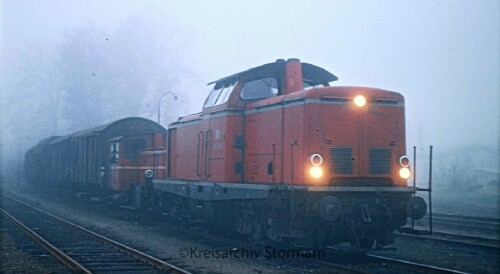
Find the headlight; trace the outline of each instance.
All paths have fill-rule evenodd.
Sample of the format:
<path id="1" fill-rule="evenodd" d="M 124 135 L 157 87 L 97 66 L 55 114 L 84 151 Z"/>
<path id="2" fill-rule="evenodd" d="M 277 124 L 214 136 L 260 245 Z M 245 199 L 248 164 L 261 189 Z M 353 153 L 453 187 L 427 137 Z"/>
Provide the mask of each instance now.
<path id="1" fill-rule="evenodd" d="M 310 168 L 310 173 L 311 177 L 315 178 L 313 179 L 318 179 L 322 177 L 323 173 L 323 171 L 321 167 L 317 166 L 314 166 Z"/>
<path id="2" fill-rule="evenodd" d="M 405 155 L 404 155 L 399 158 L 399 164 L 403 167 L 409 167 L 410 163 L 410 162 L 409 158 Z"/>
<path id="3" fill-rule="evenodd" d="M 399 176 L 404 179 L 406 179 L 410 178 L 411 174 L 411 172 L 409 168 L 407 167 L 402 167 L 399 171 Z"/>
<path id="4" fill-rule="evenodd" d="M 362 107 L 366 105 L 366 98 L 362 95 L 357 95 L 354 99 L 354 104 L 359 107 L 361 108 Z"/>
<path id="5" fill-rule="evenodd" d="M 320 166 L 323 162 L 323 157 L 319 154 L 312 154 L 310 157 L 310 161 L 313 166 Z"/>
<path id="6" fill-rule="evenodd" d="M 153 171 L 151 170 L 146 170 L 145 172 L 145 176 L 148 178 L 152 178 L 153 176 Z"/>

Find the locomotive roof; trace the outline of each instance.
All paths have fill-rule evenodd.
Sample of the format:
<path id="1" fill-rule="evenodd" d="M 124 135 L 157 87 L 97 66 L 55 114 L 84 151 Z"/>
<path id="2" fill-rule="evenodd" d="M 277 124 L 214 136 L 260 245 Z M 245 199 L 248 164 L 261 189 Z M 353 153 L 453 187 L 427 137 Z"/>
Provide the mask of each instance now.
<path id="1" fill-rule="evenodd" d="M 284 70 L 286 61 L 282 60 L 278 60 L 277 62 L 271 63 L 266 64 L 253 68 L 228 76 L 212 82 L 208 83 L 208 85 L 216 83 L 216 87 L 217 86 L 229 84 L 235 82 L 241 78 L 245 77 L 253 77 L 266 76 L 276 74 Z M 301 66 L 303 79 L 312 85 L 326 84 L 327 83 L 338 80 L 338 77 L 337 77 L 323 68 L 311 64 L 305 63 L 301 63 Z M 299 59 L 288 59 L 290 60 L 297 60 Z"/>
<path id="2" fill-rule="evenodd" d="M 81 130 L 69 135 L 59 137 L 50 142 L 50 144 L 54 144 L 59 143 L 65 141 L 69 139 L 84 137 L 94 135 L 105 131 L 111 127 L 117 125 L 123 124 L 125 128 L 129 122 L 137 122 L 141 124 L 146 130 L 153 131 L 165 132 L 166 130 L 164 127 L 151 120 L 139 117 L 129 117 L 115 121 L 88 129 Z"/>

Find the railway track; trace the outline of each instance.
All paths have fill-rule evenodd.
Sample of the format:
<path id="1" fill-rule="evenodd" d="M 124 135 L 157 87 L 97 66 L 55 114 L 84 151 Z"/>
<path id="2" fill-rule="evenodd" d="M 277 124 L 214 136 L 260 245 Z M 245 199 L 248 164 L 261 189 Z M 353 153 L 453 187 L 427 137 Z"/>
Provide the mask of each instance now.
<path id="1" fill-rule="evenodd" d="M 368 273 L 417 273 L 440 274 L 448 273 L 449 274 L 461 274 L 465 272 L 425 264 L 390 258 L 382 256 L 363 253 L 343 252 L 338 253 L 334 249 L 325 251 L 325 257 L 320 259 L 294 259 L 290 264 L 291 269 L 295 269 L 296 263 L 309 271 L 321 273 L 367 274 Z M 249 242 L 211 233 L 205 234 L 200 238 L 216 247 L 223 249 L 248 246 Z M 165 226 L 171 231 L 177 229 L 176 226 L 168 222 L 154 221 L 158 226 Z M 265 254 L 266 245 L 248 247 Z M 276 246 L 276 250 L 296 250 L 294 247 L 286 246 Z M 305 248 L 304 253 L 314 253 Z M 195 227 L 193 233 L 201 233 Z"/>
<path id="2" fill-rule="evenodd" d="M 373 273 L 412 273 L 441 274 L 463 274 L 464 272 L 422 264 L 379 256 L 373 255 L 363 255 L 359 256 L 356 256 L 356 262 L 351 262 L 348 264 L 339 264 L 326 261 L 315 261 L 315 263 L 327 269 L 326 272 L 343 273 L 358 273 L 362 274 Z"/>
<path id="3" fill-rule="evenodd" d="M 330 254 L 324 259 L 310 259 L 294 260 L 288 261 L 283 269 L 296 269 L 296 268 L 328 273 L 332 272 L 339 273 L 383 273 L 387 272 L 396 273 L 464 273 L 459 271 L 406 261 L 373 255 L 358 254 L 353 256 L 348 255 L 339 260 L 337 254 Z M 208 245 L 225 250 L 237 247 L 249 246 L 248 242 L 236 239 L 228 238 L 223 235 L 215 235 L 211 233 L 207 233 L 205 229 L 199 229 L 196 225 L 177 227 L 179 226 L 170 222 L 159 221 L 161 218 L 149 218 L 141 221 L 147 222 L 148 227 L 155 227 L 173 232 L 177 231 L 181 234 L 193 234 L 193 237 L 199 239 L 202 245 Z M 119 210 L 115 209 L 113 213 L 117 215 L 112 218 L 121 218 L 122 215 L 134 222 L 141 219 L 140 213 L 124 209 Z M 282 248 L 287 249 L 287 247 Z"/>
<path id="4" fill-rule="evenodd" d="M 431 236 L 428 232 L 429 226 L 429 215 L 423 219 L 415 222 L 414 231 L 408 226 L 401 229 L 404 234 L 396 234 L 397 237 L 419 237 L 423 239 L 461 244 L 476 246 L 493 249 L 497 249 L 497 252 L 500 247 L 500 218 L 455 215 L 451 214 L 435 213 L 433 216 L 433 231 Z"/>
<path id="5" fill-rule="evenodd" d="M 367 260 L 385 267 L 390 266 L 394 267 L 397 271 L 401 271 L 401 273 L 456 273 L 454 274 L 465 273 L 459 271 L 423 264 L 396 259 L 375 255 L 366 254 Z"/>
<path id="6" fill-rule="evenodd" d="M 468 216 L 460 215 L 438 213 L 434 213 L 432 221 L 433 225 L 433 230 L 437 232 L 446 232 L 471 236 L 486 237 L 494 239 L 499 239 L 500 223 L 500 218 Z M 418 228 L 425 228 L 429 226 L 429 216 L 427 215 L 421 220 L 415 223 Z"/>
<path id="7" fill-rule="evenodd" d="M 459 245 L 477 247 L 494 252 L 498 252 L 500 248 L 500 240 L 496 239 L 482 237 L 462 235 L 458 234 L 438 232 L 435 232 L 431 235 L 427 234 L 429 233 L 419 234 L 420 232 L 405 231 L 404 233 L 396 233 L 394 237 L 409 238 L 417 238 L 420 240 L 433 241 L 438 242 L 442 242 Z"/>
<path id="8" fill-rule="evenodd" d="M 59 260 L 73 272 L 88 273 L 102 273 L 106 272 L 125 273 L 190 273 L 189 271 L 182 269 L 105 237 L 20 201 L 10 197 L 3 196 L 1 211 L 4 217 L 8 219 L 40 246 Z"/>

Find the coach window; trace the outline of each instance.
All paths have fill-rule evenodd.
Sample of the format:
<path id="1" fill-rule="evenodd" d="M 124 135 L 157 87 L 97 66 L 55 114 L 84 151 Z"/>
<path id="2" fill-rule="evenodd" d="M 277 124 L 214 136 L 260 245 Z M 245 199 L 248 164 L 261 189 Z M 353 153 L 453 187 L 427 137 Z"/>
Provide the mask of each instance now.
<path id="1" fill-rule="evenodd" d="M 110 144 L 110 150 L 111 158 L 110 160 L 112 164 L 115 163 L 117 163 L 119 159 L 119 143 L 117 142 L 113 142 L 111 143 Z"/>
<path id="2" fill-rule="evenodd" d="M 264 78 L 252 81 L 246 82 L 243 87 L 240 94 L 241 99 L 246 100 L 254 100 L 267 98 L 277 96 L 278 94 L 278 86 L 276 78 L 267 77 L 269 78 Z"/>

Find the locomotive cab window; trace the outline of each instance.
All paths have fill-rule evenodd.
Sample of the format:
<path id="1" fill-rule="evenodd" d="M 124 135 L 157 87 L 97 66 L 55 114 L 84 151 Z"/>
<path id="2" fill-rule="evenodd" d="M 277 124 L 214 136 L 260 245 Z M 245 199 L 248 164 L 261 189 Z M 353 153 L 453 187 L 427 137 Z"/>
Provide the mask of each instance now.
<path id="1" fill-rule="evenodd" d="M 237 82 L 231 82 L 233 83 L 228 83 L 224 85 L 218 84 L 215 85 L 205 102 L 204 107 L 205 108 L 223 104 L 227 102 L 232 91 L 236 83 Z"/>
<path id="2" fill-rule="evenodd" d="M 136 139 L 128 142 L 124 150 L 123 156 L 128 159 L 132 159 L 130 160 L 136 159 L 140 151 L 141 150 L 145 148 L 146 148 L 146 141 L 143 139 Z"/>
<path id="3" fill-rule="evenodd" d="M 307 79 L 304 78 L 302 82 L 303 82 L 303 85 L 304 89 L 308 89 L 322 87 L 332 86 L 328 83 L 318 83 L 311 80 Z"/>
<path id="4" fill-rule="evenodd" d="M 268 98 L 273 97 L 278 95 L 278 84 L 275 78 L 268 77 L 252 81 L 246 82 L 243 87 L 240 94 L 241 99 L 246 100 L 254 100 Z"/>

